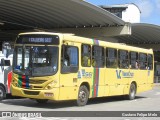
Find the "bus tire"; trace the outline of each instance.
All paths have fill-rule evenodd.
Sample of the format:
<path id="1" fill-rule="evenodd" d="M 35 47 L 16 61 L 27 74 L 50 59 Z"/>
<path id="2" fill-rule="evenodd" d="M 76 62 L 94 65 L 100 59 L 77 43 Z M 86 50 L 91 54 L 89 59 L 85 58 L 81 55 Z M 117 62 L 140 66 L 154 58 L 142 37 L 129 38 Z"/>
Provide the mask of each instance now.
<path id="1" fill-rule="evenodd" d="M 132 82 L 130 86 L 129 95 L 128 94 L 127 99 L 131 100 L 135 99 L 136 91 L 136 85 L 133 83 Z"/>
<path id="2" fill-rule="evenodd" d="M 37 103 L 44 104 L 48 102 L 48 99 L 36 99 Z"/>
<path id="3" fill-rule="evenodd" d="M 5 89 L 1 86 L 0 87 L 0 101 L 4 99 L 5 99 L 6 95 Z"/>
<path id="4" fill-rule="evenodd" d="M 78 106 L 85 106 L 87 104 L 89 97 L 89 92 L 88 88 L 84 85 L 80 86 L 78 94 L 78 97 L 76 103 Z"/>

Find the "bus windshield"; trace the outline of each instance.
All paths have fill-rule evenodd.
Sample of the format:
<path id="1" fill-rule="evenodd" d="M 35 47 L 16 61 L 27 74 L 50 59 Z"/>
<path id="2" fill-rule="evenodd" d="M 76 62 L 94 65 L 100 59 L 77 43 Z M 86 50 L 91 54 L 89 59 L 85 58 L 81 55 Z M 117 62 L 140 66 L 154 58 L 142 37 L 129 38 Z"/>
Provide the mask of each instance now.
<path id="1" fill-rule="evenodd" d="M 13 72 L 18 74 L 32 76 L 43 76 L 52 75 L 56 73 L 57 72 L 58 62 L 58 47 L 54 46 L 16 46 L 14 51 L 13 66 Z"/>

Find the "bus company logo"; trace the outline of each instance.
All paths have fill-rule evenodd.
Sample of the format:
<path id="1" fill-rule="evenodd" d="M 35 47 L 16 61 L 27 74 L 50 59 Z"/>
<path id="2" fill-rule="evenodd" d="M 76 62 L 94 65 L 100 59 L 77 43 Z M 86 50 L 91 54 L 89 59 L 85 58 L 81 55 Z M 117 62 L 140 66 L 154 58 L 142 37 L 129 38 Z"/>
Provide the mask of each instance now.
<path id="1" fill-rule="evenodd" d="M 85 69 L 81 69 L 83 70 L 78 71 L 78 77 L 79 79 L 84 78 L 92 78 L 92 72 L 86 72 Z"/>
<path id="2" fill-rule="evenodd" d="M 134 77 L 134 73 L 130 72 L 126 72 L 121 70 L 116 70 L 117 79 L 126 78 L 133 78 Z"/>

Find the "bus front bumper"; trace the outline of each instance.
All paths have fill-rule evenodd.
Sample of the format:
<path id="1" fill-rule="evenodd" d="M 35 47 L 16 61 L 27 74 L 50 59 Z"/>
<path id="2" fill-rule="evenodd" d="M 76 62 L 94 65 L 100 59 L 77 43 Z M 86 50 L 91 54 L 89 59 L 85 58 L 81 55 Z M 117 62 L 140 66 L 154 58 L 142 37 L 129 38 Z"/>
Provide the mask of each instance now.
<path id="1" fill-rule="evenodd" d="M 27 89 L 16 87 L 13 85 L 11 85 L 11 94 L 14 96 L 18 96 L 27 98 L 40 99 L 45 99 L 54 100 L 58 100 L 58 96 L 59 88 L 54 88 L 50 90 L 35 90 Z"/>

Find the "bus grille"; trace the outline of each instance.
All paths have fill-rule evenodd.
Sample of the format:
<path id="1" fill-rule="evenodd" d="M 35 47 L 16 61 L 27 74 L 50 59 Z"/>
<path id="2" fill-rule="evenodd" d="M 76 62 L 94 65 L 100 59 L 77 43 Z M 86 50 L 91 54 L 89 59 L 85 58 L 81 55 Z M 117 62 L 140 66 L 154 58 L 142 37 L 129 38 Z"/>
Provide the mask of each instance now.
<path id="1" fill-rule="evenodd" d="M 44 87 L 40 86 L 33 86 L 33 88 L 38 89 L 42 89 Z"/>
<path id="2" fill-rule="evenodd" d="M 39 92 L 37 91 L 28 91 L 24 90 L 23 92 L 27 95 L 39 95 Z"/>
<path id="3" fill-rule="evenodd" d="M 47 81 L 45 80 L 29 80 L 29 83 L 32 84 L 42 84 Z"/>

